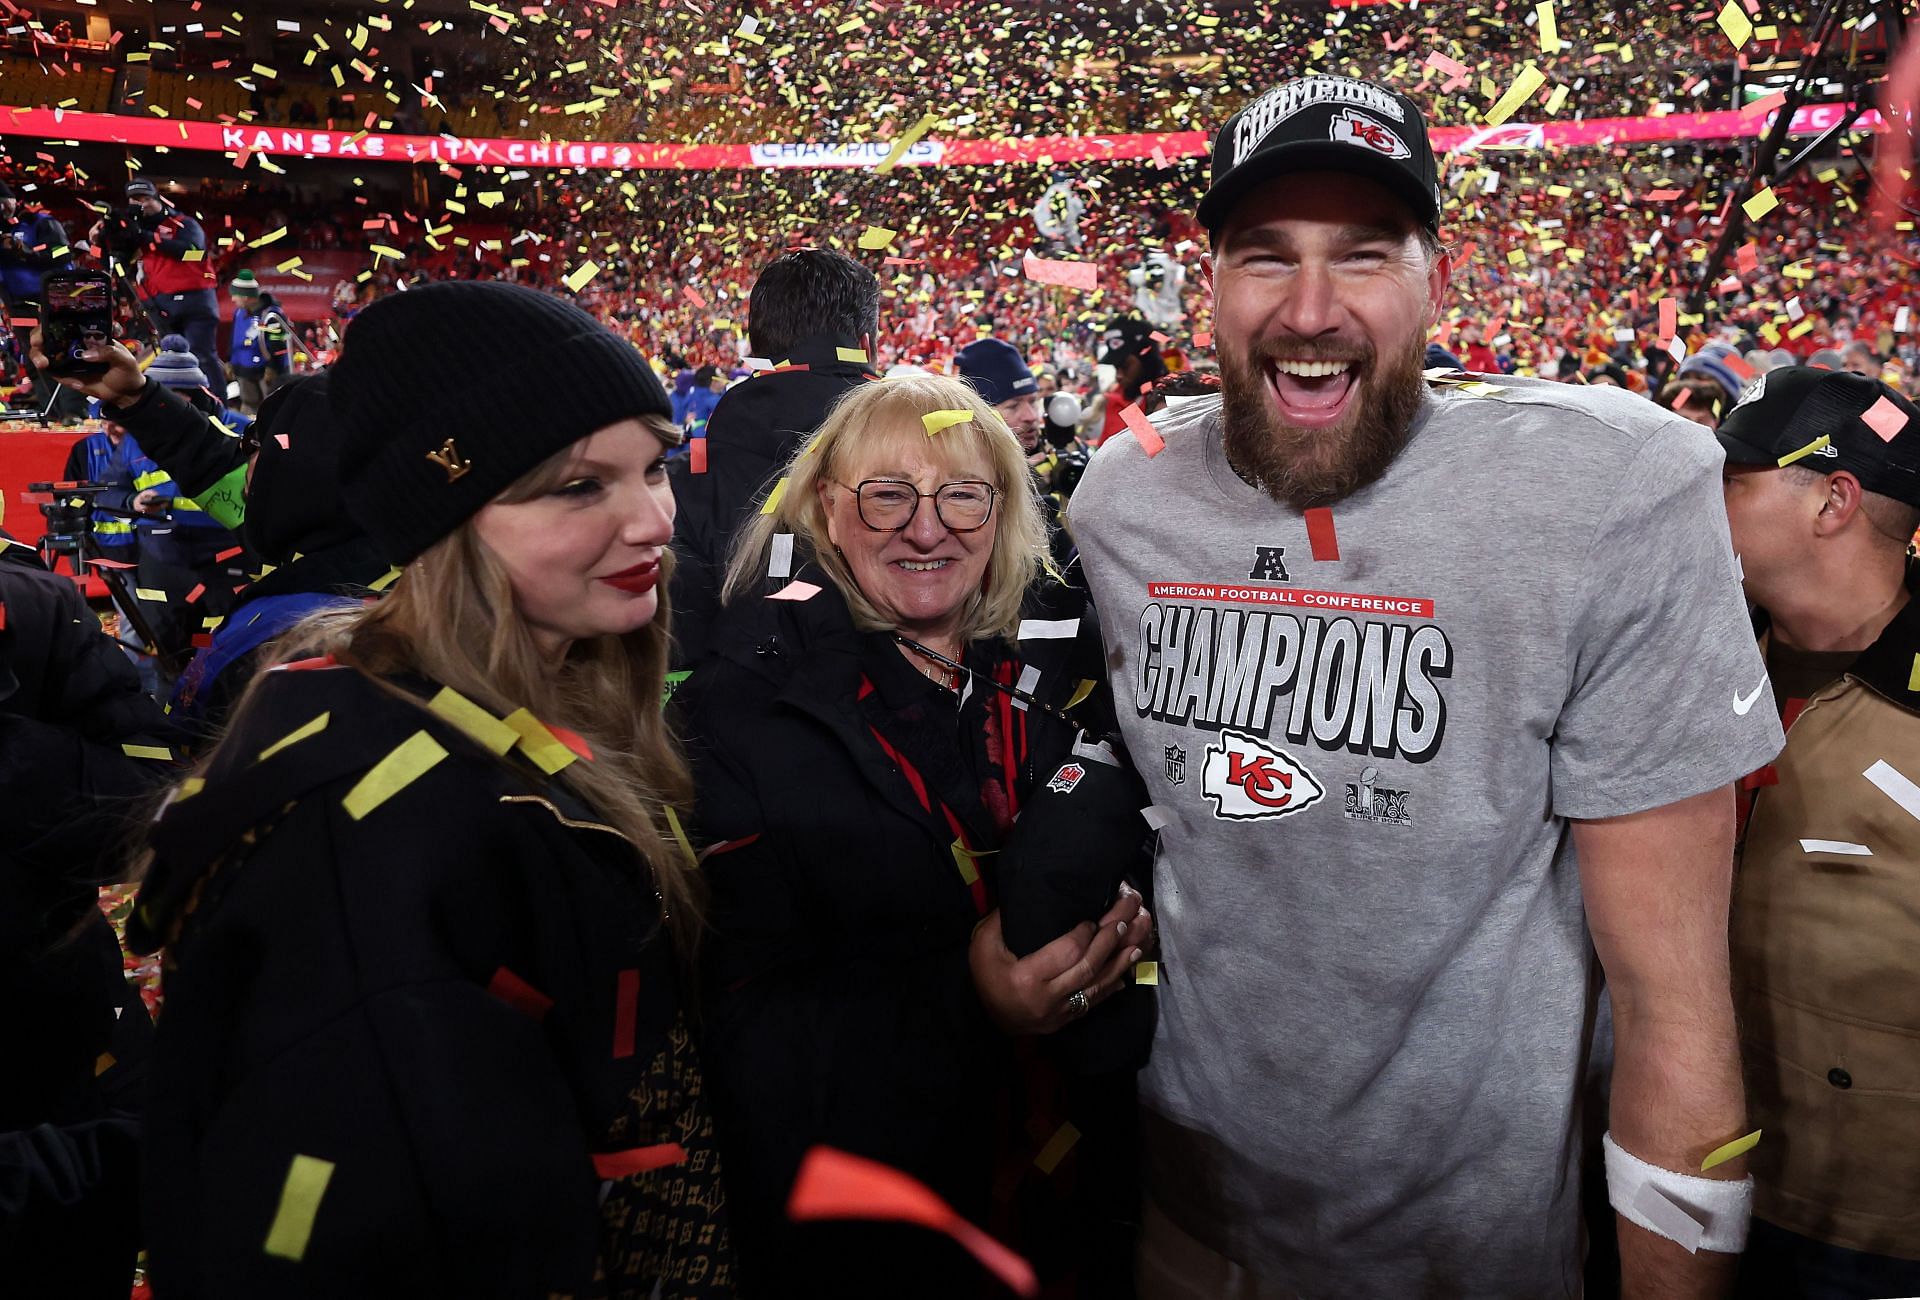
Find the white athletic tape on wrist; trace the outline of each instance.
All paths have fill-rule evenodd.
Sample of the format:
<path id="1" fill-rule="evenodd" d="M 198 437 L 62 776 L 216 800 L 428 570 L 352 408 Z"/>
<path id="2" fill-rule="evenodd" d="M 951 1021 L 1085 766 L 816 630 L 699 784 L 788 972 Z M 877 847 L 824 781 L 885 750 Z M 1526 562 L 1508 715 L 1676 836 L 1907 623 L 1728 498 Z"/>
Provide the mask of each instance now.
<path id="1" fill-rule="evenodd" d="M 1753 1178 L 1736 1181 L 1710 1179 L 1673 1171 L 1647 1163 L 1621 1148 L 1608 1133 L 1602 1138 L 1610 1205 L 1628 1221 L 1677 1243 L 1691 1253 L 1701 1250 L 1736 1254 L 1745 1248 L 1751 1214 Z"/>

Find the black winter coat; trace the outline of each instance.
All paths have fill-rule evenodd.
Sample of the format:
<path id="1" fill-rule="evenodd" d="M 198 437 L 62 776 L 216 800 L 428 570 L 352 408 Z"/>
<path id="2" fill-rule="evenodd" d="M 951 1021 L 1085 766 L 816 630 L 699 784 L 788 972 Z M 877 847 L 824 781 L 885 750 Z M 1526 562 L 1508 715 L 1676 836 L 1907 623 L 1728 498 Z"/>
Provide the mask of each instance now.
<path id="1" fill-rule="evenodd" d="M 0 1071 L 0 1290 L 18 1294 L 125 1300 L 135 1255 L 139 1113 L 151 1024 L 139 995 L 126 983 L 120 946 L 97 905 L 99 884 L 122 874 L 126 844 L 159 795 L 177 739 L 120 648 L 106 636 L 68 578 L 45 571 L 31 547 L 0 540 L 0 873 L 0 1037 L 7 1067 Z"/>
<path id="2" fill-rule="evenodd" d="M 153 1061 L 146 1196 L 152 1274 L 157 1297 L 238 1297 L 643 1295 L 711 1297 L 731 1294 L 724 1202 L 697 1061 L 684 1024 L 678 970 L 646 868 L 627 842 L 517 753 L 498 759 L 454 725 L 390 694 L 354 668 L 276 669 L 239 711 L 199 790 L 175 801 L 151 834 L 157 857 L 135 913 L 130 943 L 167 946 L 166 999 Z M 445 755 L 370 808 L 364 803 L 402 744 Z M 679 1142 L 686 1158 L 651 1172 L 621 1171 L 608 1156 Z M 597 1264 L 613 1277 L 610 1288 L 594 1283 Z M 289 1183 L 308 1189 L 305 1214 Z"/>
<path id="3" fill-rule="evenodd" d="M 823 340 L 799 346 L 788 360 L 806 368 L 759 374 L 726 391 L 706 423 L 707 471 L 694 475 L 690 456 L 677 456 L 668 467 L 677 510 L 673 543 L 677 563 L 671 581 L 676 670 L 691 668 L 704 657 L 712 623 L 718 612 L 731 540 L 807 436 L 818 428 L 839 398 L 874 377 L 865 365 L 840 361 L 833 340 Z"/>
<path id="4" fill-rule="evenodd" d="M 755 599 L 726 608 L 711 653 L 681 689 L 702 837 L 711 844 L 703 865 L 713 896 L 704 1026 L 741 1252 L 743 1295 L 928 1296 L 976 1294 L 981 1272 L 949 1242 L 920 1229 L 874 1225 L 790 1226 L 784 1202 L 804 1151 L 824 1143 L 894 1166 L 922 1180 L 975 1222 L 985 1224 L 1017 1051 L 985 1015 L 968 970 L 968 942 L 990 902 L 996 829 L 974 820 L 964 826 L 984 890 L 965 879 L 953 848 L 957 833 L 943 812 L 920 803 L 915 784 L 878 744 L 860 704 L 863 673 L 897 653 L 886 633 L 859 633 L 833 583 L 811 567 L 800 574 L 823 589 L 807 601 Z M 999 692 L 978 686 L 961 723 L 983 708 L 998 714 L 1014 760 L 1016 800 L 1052 772 L 1074 729 L 1038 709 L 1011 711 Z M 1034 695 L 1062 707 L 1091 672 L 1071 640 L 1039 640 L 1012 647 L 984 642 L 969 649 L 969 667 L 1015 681 L 1025 656 L 1040 672 Z M 937 795 L 942 783 L 931 771 L 922 778 Z"/>

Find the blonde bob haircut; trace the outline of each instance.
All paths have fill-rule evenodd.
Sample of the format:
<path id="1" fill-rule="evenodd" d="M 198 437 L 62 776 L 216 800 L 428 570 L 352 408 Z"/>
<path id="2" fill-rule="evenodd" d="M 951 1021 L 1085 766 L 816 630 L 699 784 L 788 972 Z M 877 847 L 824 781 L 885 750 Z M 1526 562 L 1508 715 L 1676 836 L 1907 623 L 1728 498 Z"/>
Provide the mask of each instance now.
<path id="1" fill-rule="evenodd" d="M 930 452 L 950 476 L 972 475 L 981 460 L 998 495 L 994 505 L 995 532 L 982 588 L 968 598 L 959 629 L 963 644 L 992 637 L 1015 638 L 1025 592 L 1047 565 L 1047 530 L 1020 442 L 1000 417 L 969 384 L 942 375 L 912 375 L 866 383 L 843 396 L 787 466 L 785 491 L 772 513 L 755 514 L 734 543 L 722 595 L 726 603 L 762 592 L 775 535 L 794 534 L 796 554 L 811 558 L 832 580 L 846 600 L 856 625 L 865 630 L 894 630 L 895 625 L 870 602 L 829 537 L 826 497 L 849 491 L 863 478 L 885 470 L 898 452 L 910 447 Z M 971 418 L 929 436 L 922 418 L 934 412 L 966 410 Z"/>
<path id="2" fill-rule="evenodd" d="M 662 702 L 670 639 L 668 594 L 672 552 L 663 553 L 658 609 L 652 621 L 633 632 L 576 641 L 557 671 L 543 661 L 526 623 L 517 613 L 508 572 L 468 519 L 406 566 L 385 598 L 370 605 L 314 614 L 287 631 L 262 655 L 263 666 L 321 653 L 369 675 L 378 687 L 425 712 L 427 702 L 393 684 L 396 677 L 418 676 L 455 691 L 500 717 L 524 707 L 540 720 L 581 734 L 595 757 L 571 763 L 554 778 L 572 788 L 604 822 L 632 843 L 648 862 L 677 949 L 690 960 L 699 929 L 701 902 L 694 865 L 671 832 L 665 809 L 691 807 L 692 785 L 686 762 L 663 717 Z M 576 450 L 571 445 L 534 467 L 494 499 L 503 503 L 524 502 L 556 488 L 573 476 Z M 641 419 L 649 431 L 671 446 L 682 436 L 667 420 L 650 416 Z M 254 678 L 233 713 L 237 720 L 248 707 L 263 676 Z M 218 747 L 195 767 L 200 773 L 213 763 Z"/>

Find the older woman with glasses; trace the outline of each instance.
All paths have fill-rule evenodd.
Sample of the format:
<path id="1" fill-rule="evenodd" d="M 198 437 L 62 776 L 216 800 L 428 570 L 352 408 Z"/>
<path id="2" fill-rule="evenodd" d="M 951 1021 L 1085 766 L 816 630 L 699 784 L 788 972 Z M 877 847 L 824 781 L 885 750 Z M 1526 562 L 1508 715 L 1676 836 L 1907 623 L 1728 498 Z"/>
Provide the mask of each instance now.
<path id="1" fill-rule="evenodd" d="M 1002 940 L 994 858 L 1024 804 L 1056 771 L 1100 677 L 1096 629 L 1078 624 L 1077 598 L 1044 573 L 1047 535 L 1019 441 L 970 387 L 945 377 L 914 376 L 871 383 L 847 395 L 797 455 L 736 547 L 711 653 L 681 690 L 712 904 L 705 1021 L 745 1295 L 974 1295 L 980 1280 L 954 1245 L 917 1229 L 872 1225 L 794 1228 L 783 1210 L 803 1152 L 822 1143 L 884 1162 L 918 1177 L 976 1222 L 988 1223 L 996 1160 L 1017 1152 L 1039 1118 L 1015 1095 L 1017 1039 L 1061 1030 L 1123 986 L 1153 927 L 1138 895 L 1124 888 L 1108 910 L 1019 959 Z"/>

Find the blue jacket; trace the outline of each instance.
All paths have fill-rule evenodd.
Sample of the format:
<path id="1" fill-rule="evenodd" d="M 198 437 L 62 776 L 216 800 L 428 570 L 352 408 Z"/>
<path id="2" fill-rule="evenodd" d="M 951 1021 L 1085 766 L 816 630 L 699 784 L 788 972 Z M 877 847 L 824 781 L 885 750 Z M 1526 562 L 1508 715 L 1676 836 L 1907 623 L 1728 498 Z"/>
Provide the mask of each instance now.
<path id="1" fill-rule="evenodd" d="M 32 212 L 17 206 L 13 222 L 0 222 L 0 234 L 16 235 L 27 248 L 24 253 L 0 247 L 0 285 L 10 301 L 37 300 L 41 297 L 43 276 L 51 271 L 69 269 L 72 260 L 67 251 L 68 240 L 61 223 L 46 212 Z"/>
<path id="2" fill-rule="evenodd" d="M 273 369 L 284 374 L 292 372 L 291 357 L 293 328 L 280 305 L 270 294 L 263 293 L 255 309 L 236 307 L 230 346 L 230 364 L 245 369 Z"/>
<path id="3" fill-rule="evenodd" d="M 689 437 L 704 436 L 704 430 L 710 416 L 723 394 L 713 392 L 711 388 L 696 387 L 688 394 L 681 422 Z"/>
<path id="4" fill-rule="evenodd" d="M 69 480 L 88 480 L 111 484 L 113 489 L 96 496 L 93 529 L 95 543 L 104 549 L 129 547 L 136 539 L 135 530 L 167 525 L 165 520 L 149 517 L 128 518 L 127 513 L 135 496 L 150 488 L 171 506 L 171 527 L 218 528 L 222 525 L 199 509 L 195 502 L 179 494 L 178 484 L 145 453 L 131 434 L 126 434 L 116 448 L 103 430 L 79 440 L 70 452 L 64 476 Z"/>

